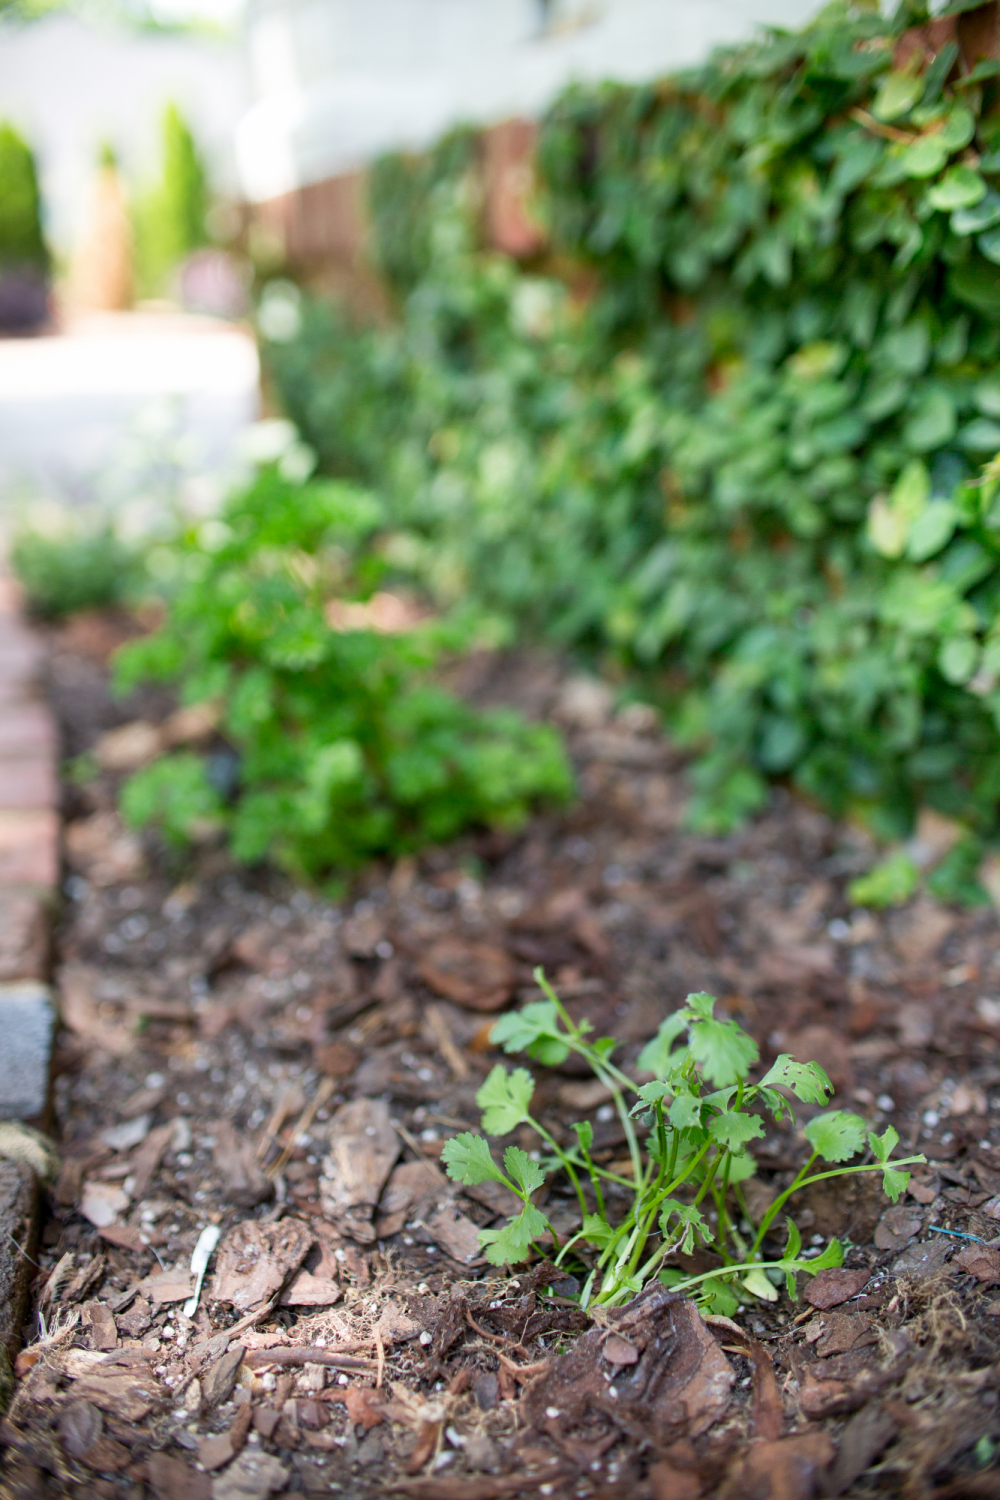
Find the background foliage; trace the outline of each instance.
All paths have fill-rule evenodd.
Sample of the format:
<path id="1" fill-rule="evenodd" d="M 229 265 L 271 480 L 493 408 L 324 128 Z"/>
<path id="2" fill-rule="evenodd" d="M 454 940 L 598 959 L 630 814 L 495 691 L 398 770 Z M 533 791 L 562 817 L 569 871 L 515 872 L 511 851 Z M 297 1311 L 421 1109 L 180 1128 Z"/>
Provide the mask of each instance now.
<path id="1" fill-rule="evenodd" d="M 43 271 L 48 268 L 48 254 L 42 233 L 39 189 L 34 156 L 28 144 L 9 122 L 0 122 L 0 267 L 32 267 Z"/>
<path id="2" fill-rule="evenodd" d="M 207 244 L 206 215 L 211 201 L 205 164 L 190 127 L 176 104 L 170 103 L 165 107 L 161 124 L 161 174 L 159 182 L 137 198 L 133 207 L 136 271 L 140 294 L 147 296 L 163 294 L 171 275 L 190 252 Z"/>
<path id="3" fill-rule="evenodd" d="M 173 549 L 178 570 L 164 627 L 118 653 L 118 682 L 123 689 L 147 678 L 178 684 L 186 702 L 218 705 L 220 734 L 207 754 L 182 751 L 163 757 L 131 779 L 123 791 L 123 811 L 135 824 L 157 824 L 169 840 L 179 842 L 222 827 L 237 858 L 250 863 L 268 856 L 307 876 L 448 838 L 470 824 L 517 825 L 535 798 L 565 799 L 571 790 L 570 775 L 555 734 L 506 712 L 478 713 L 431 680 L 433 664 L 468 635 L 468 623 L 419 625 L 397 634 L 381 634 L 361 621 L 333 623 L 330 602 L 366 599 L 385 572 L 374 546 L 382 515 L 373 497 L 345 482 L 295 482 L 274 466 L 263 469 L 250 487 L 233 495 L 218 518 L 190 527 Z"/>
<path id="4" fill-rule="evenodd" d="M 888 21 L 872 5 L 834 3 L 800 34 L 779 33 L 713 57 L 704 67 L 648 86 L 571 88 L 544 121 L 537 153 L 552 244 L 546 263 L 522 267 L 481 247 L 469 154 L 382 163 L 372 193 L 374 257 L 396 289 L 401 317 L 390 330 L 352 329 L 337 309 L 307 304 L 297 338 L 270 347 L 270 363 L 289 410 L 331 471 L 361 476 L 386 497 L 399 554 L 443 600 L 469 594 L 526 628 L 645 676 L 678 733 L 696 747 L 694 816 L 703 826 L 723 828 L 760 804 L 768 777 L 783 776 L 836 810 L 861 809 L 882 833 L 902 834 L 925 802 L 984 831 L 995 829 L 998 791 L 1000 518 L 995 479 L 974 479 L 1000 442 L 1000 63 L 963 55 L 957 33 L 931 47 L 922 8 L 907 3 Z"/>

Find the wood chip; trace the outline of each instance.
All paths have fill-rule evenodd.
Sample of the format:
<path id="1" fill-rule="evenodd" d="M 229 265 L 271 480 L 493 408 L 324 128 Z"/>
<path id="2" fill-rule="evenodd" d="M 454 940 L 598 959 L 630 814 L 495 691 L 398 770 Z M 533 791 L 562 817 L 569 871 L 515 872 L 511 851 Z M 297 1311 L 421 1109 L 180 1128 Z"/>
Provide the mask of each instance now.
<path id="1" fill-rule="evenodd" d="M 468 1265 L 480 1258 L 483 1253 L 477 1226 L 467 1217 L 456 1209 L 453 1204 L 444 1204 L 426 1222 L 426 1228 L 440 1247 L 456 1261 Z"/>
<path id="2" fill-rule="evenodd" d="M 81 1310 L 82 1324 L 89 1331 L 92 1349 L 103 1351 L 115 1350 L 118 1345 L 117 1329 L 113 1315 L 106 1305 L 97 1301 L 92 1301 L 85 1304 Z"/>
<path id="3" fill-rule="evenodd" d="M 602 1357 L 614 1366 L 626 1367 L 637 1363 L 639 1356 L 636 1346 L 617 1334 L 612 1333 L 605 1342 L 602 1348 Z"/>
<path id="4" fill-rule="evenodd" d="M 132 1174 L 134 1178 L 134 1196 L 139 1201 L 145 1196 L 173 1135 L 174 1125 L 172 1121 L 151 1130 L 142 1143 L 133 1153 L 131 1159 Z"/>
<path id="5" fill-rule="evenodd" d="M 208 1409 L 212 1409 L 229 1398 L 236 1380 L 238 1370 L 244 1358 L 245 1350 L 241 1344 L 237 1344 L 199 1374 L 203 1403 Z"/>
<path id="6" fill-rule="evenodd" d="M 323 1173 L 318 1182 L 323 1212 L 343 1231 L 363 1243 L 372 1243 L 376 1237 L 372 1216 L 389 1173 L 399 1153 L 399 1141 L 390 1119 L 388 1106 L 384 1100 L 359 1099 L 340 1107 L 332 1118 L 329 1129 L 330 1151 L 323 1163 Z"/>
<path id="7" fill-rule="evenodd" d="M 954 1258 L 952 1263 L 955 1268 L 975 1277 L 977 1281 L 989 1285 L 1000 1283 L 1000 1250 L 986 1245 L 974 1244 L 962 1249 Z"/>
<path id="8" fill-rule="evenodd" d="M 318 1307 L 329 1306 L 337 1302 L 342 1294 L 339 1283 L 327 1277 L 320 1277 L 302 1269 L 296 1274 L 280 1297 L 279 1302 L 281 1306 L 302 1307 Z"/>
<path id="9" fill-rule="evenodd" d="M 166 1272 L 146 1277 L 139 1283 L 139 1291 L 153 1302 L 157 1307 L 188 1300 L 193 1290 L 193 1282 L 191 1277 L 181 1272 Z"/>
<path id="10" fill-rule="evenodd" d="M 871 1278 L 871 1273 L 867 1268 L 854 1270 L 839 1268 L 830 1268 L 820 1272 L 807 1283 L 803 1293 L 805 1301 L 817 1309 L 825 1310 L 839 1305 L 860 1293 Z"/>
<path id="11" fill-rule="evenodd" d="M 147 1464 L 147 1480 L 157 1500 L 211 1500 L 211 1482 L 206 1474 L 202 1474 L 180 1460 L 161 1451 L 155 1451 L 150 1454 Z"/>
<path id="12" fill-rule="evenodd" d="M 75 1398 L 86 1400 L 123 1421 L 136 1422 L 148 1415 L 162 1400 L 164 1393 L 158 1381 L 146 1370 L 141 1373 L 131 1370 L 104 1370 L 81 1376 L 74 1389 Z"/>
<path id="13" fill-rule="evenodd" d="M 285 1219 L 273 1224 L 266 1224 L 253 1220 L 244 1221 L 230 1230 L 219 1247 L 211 1293 L 212 1299 L 230 1304 L 242 1312 L 252 1310 L 275 1297 L 291 1274 L 299 1269 L 313 1242 L 312 1232 L 298 1219 Z"/>
<path id="14" fill-rule="evenodd" d="M 468 1009 L 491 1012 L 502 1008 L 512 996 L 516 981 L 516 971 L 512 960 L 505 949 L 490 944 L 470 943 L 448 936 L 433 944 L 422 956 L 418 964 L 419 977 L 436 993 Z"/>

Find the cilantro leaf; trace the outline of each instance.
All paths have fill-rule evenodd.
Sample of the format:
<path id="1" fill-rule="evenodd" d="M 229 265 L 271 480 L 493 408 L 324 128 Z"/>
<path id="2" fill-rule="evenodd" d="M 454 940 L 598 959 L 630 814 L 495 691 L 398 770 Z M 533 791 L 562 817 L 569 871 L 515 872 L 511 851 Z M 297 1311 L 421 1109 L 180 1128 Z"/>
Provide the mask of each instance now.
<path id="1" fill-rule="evenodd" d="M 690 1013 L 685 1009 L 680 1009 L 669 1016 L 662 1022 L 656 1034 L 641 1051 L 637 1060 L 637 1067 L 642 1070 L 650 1071 L 659 1077 L 666 1073 L 677 1060 L 677 1055 L 672 1053 L 674 1042 L 685 1029 L 690 1019 Z"/>
<path id="2" fill-rule="evenodd" d="M 703 1284 L 698 1299 L 713 1315 L 731 1317 L 739 1308 L 739 1297 L 726 1280 L 716 1277 L 707 1279 Z"/>
<path id="3" fill-rule="evenodd" d="M 896 1203 L 907 1187 L 910 1179 L 910 1173 L 891 1166 L 887 1164 L 883 1169 L 882 1183 L 884 1191 L 893 1203 Z"/>
<path id="4" fill-rule="evenodd" d="M 490 1031 L 490 1041 L 503 1046 L 508 1054 L 525 1051 L 548 1066 L 553 1066 L 565 1060 L 569 1053 L 559 1022 L 559 1015 L 555 1004 L 549 1000 L 529 1002 L 519 1010 L 502 1015 Z"/>
<path id="5" fill-rule="evenodd" d="M 683 1235 L 677 1246 L 683 1254 L 690 1254 L 694 1246 L 696 1234 L 700 1235 L 705 1244 L 711 1243 L 711 1232 L 700 1211 L 692 1205 L 684 1204 L 675 1199 L 667 1198 L 662 1204 L 660 1218 L 660 1227 L 665 1237 L 669 1237 L 671 1233 L 670 1220 L 676 1217 L 677 1221 L 676 1229 L 683 1229 Z"/>
<path id="6" fill-rule="evenodd" d="M 594 1136 L 593 1127 L 590 1121 L 576 1122 L 571 1127 L 576 1135 L 581 1149 L 584 1153 L 589 1152 Z"/>
<path id="7" fill-rule="evenodd" d="M 744 1077 L 759 1055 L 757 1045 L 736 1022 L 707 1020 L 693 1023 L 690 1029 L 690 1049 L 705 1076 L 718 1087 L 724 1087 Z"/>
<path id="8" fill-rule="evenodd" d="M 548 1227 L 544 1215 L 532 1205 L 526 1204 L 522 1212 L 499 1230 L 479 1230 L 479 1239 L 484 1248 L 485 1256 L 489 1264 L 500 1265 L 519 1262 L 527 1258 L 534 1239 L 546 1231 Z"/>
<path id="9" fill-rule="evenodd" d="M 504 1135 L 529 1118 L 529 1107 L 535 1089 L 534 1081 L 527 1069 L 519 1068 L 509 1074 L 502 1064 L 497 1063 L 476 1094 L 476 1103 L 484 1112 L 482 1116 L 482 1128 L 488 1135 Z"/>
<path id="10" fill-rule="evenodd" d="M 893 1126 L 889 1125 L 883 1135 L 879 1137 L 873 1132 L 868 1133 L 868 1143 L 873 1154 L 879 1163 L 884 1164 L 899 1141 L 899 1134 Z"/>
<path id="11" fill-rule="evenodd" d="M 588 1214 L 583 1218 L 582 1235 L 585 1240 L 601 1249 L 605 1248 L 614 1240 L 616 1232 L 605 1219 L 596 1214 Z"/>
<path id="12" fill-rule="evenodd" d="M 761 1082 L 760 1087 L 784 1086 L 790 1088 L 802 1102 L 826 1104 L 833 1091 L 833 1085 L 823 1068 L 816 1062 L 799 1063 L 789 1054 L 781 1054 Z"/>
<path id="13" fill-rule="evenodd" d="M 843 1262 L 843 1248 L 839 1240 L 832 1238 L 821 1255 L 802 1263 L 805 1270 L 810 1274 L 816 1274 L 822 1270 L 834 1268 L 841 1266 Z"/>
<path id="14" fill-rule="evenodd" d="M 681 1130 L 700 1127 L 701 1123 L 701 1101 L 695 1096 L 688 1094 L 681 1094 L 674 1098 L 667 1112 L 668 1121 L 676 1130 Z"/>
<path id="15" fill-rule="evenodd" d="M 864 1120 L 856 1114 L 836 1109 L 816 1116 L 805 1127 L 805 1136 L 816 1152 L 829 1162 L 836 1163 L 848 1160 L 862 1148 L 865 1142 L 866 1128 Z"/>
<path id="16" fill-rule="evenodd" d="M 704 992 L 698 992 L 687 995 L 685 1005 L 695 1016 L 704 1020 L 711 1020 L 713 1016 L 716 997 Z"/>
<path id="17" fill-rule="evenodd" d="M 468 1131 L 447 1140 L 440 1158 L 452 1180 L 470 1185 L 491 1181 L 503 1182 L 504 1178 L 492 1158 L 487 1140 Z"/>
<path id="18" fill-rule="evenodd" d="M 737 1152 L 749 1141 L 764 1135 L 764 1125 L 758 1116 L 740 1111 L 728 1111 L 711 1119 L 708 1127 L 711 1138 L 720 1144 Z"/>
<path id="19" fill-rule="evenodd" d="M 508 1174 L 526 1196 L 533 1192 L 545 1182 L 545 1174 L 539 1164 L 520 1148 L 512 1146 L 507 1148 L 504 1154 L 504 1164 Z"/>

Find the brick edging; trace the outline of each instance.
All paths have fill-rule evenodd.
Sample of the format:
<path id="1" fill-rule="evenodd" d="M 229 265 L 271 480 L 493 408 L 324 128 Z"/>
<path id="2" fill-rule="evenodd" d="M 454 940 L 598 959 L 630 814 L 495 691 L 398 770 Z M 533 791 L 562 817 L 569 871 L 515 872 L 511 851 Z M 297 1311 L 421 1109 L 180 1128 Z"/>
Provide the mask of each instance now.
<path id="1" fill-rule="evenodd" d="M 59 878 L 59 841 L 57 727 L 41 682 L 45 648 L 26 620 L 21 591 L 6 568 L 0 548 L 0 1121 L 26 1121 L 44 1127 L 49 1123 L 52 1055 L 56 1015 L 49 979 L 50 938 Z M 40 1185 L 30 1167 L 0 1152 L 0 1412 L 12 1392 L 10 1363 L 19 1348 L 22 1322 L 27 1309 L 41 1202 Z"/>
<path id="2" fill-rule="evenodd" d="M 26 620 L 20 588 L 0 561 L 0 1038 L 0 1118 L 28 1119 L 43 1125 L 47 1113 L 55 1010 L 48 987 L 49 941 L 59 875 L 59 834 L 56 724 L 41 683 L 45 648 Z"/>

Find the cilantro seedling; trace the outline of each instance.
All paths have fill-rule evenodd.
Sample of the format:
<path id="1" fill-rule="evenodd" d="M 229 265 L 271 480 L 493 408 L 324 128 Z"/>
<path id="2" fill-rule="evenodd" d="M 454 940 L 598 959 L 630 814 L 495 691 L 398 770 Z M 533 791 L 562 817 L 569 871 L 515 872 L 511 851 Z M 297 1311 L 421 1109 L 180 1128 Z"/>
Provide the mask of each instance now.
<path id="1" fill-rule="evenodd" d="M 822 1066 L 783 1054 L 756 1084 L 749 1077 L 758 1057 L 756 1044 L 735 1021 L 715 1018 L 715 997 L 697 993 L 665 1021 L 638 1057 L 638 1067 L 657 1076 L 641 1086 L 611 1060 L 616 1044 L 610 1039 L 592 1040 L 588 1021 L 574 1022 L 540 970 L 534 975 L 544 997 L 500 1018 L 490 1035 L 508 1054 L 524 1053 L 542 1066 L 561 1063 L 573 1053 L 584 1060 L 609 1093 L 629 1148 L 629 1172 L 615 1171 L 594 1158 L 594 1129 L 588 1120 L 572 1124 L 573 1144 L 562 1143 L 530 1112 L 536 1084 L 529 1070 L 496 1064 L 477 1093 L 485 1136 L 466 1131 L 447 1143 L 441 1158 L 452 1180 L 470 1185 L 489 1180 L 504 1184 L 523 1207 L 500 1228 L 479 1231 L 486 1257 L 493 1264 L 517 1263 L 535 1253 L 551 1254 L 558 1265 L 573 1263 L 587 1268 L 581 1304 L 618 1305 L 656 1276 L 719 1312 L 733 1312 L 741 1295 L 775 1301 L 782 1278 L 794 1300 L 797 1272 L 812 1274 L 842 1262 L 842 1246 L 832 1238 L 820 1254 L 805 1252 L 797 1225 L 787 1218 L 786 1243 L 777 1258 L 765 1258 L 765 1242 L 792 1195 L 812 1183 L 862 1172 L 881 1171 L 884 1192 L 895 1203 L 910 1179 L 904 1167 L 925 1161 L 922 1155 L 890 1160 L 899 1138 L 892 1126 L 877 1137 L 859 1116 L 843 1110 L 822 1111 L 810 1118 L 803 1132 L 811 1151 L 792 1183 L 773 1200 L 751 1238 L 732 1219 L 733 1201 L 748 1218 L 739 1185 L 757 1169 L 749 1146 L 765 1134 L 765 1118 L 794 1118 L 792 1101 L 825 1106 L 834 1090 Z M 532 1196 L 560 1171 L 570 1180 L 580 1209 L 579 1227 L 563 1241 Z M 509 1145 L 499 1167 L 485 1137 L 506 1135 L 524 1124 L 536 1132 L 550 1152 L 540 1161 Z M 722 1263 L 711 1271 L 688 1276 L 668 1262 L 699 1247 L 712 1251 Z M 614 1216 L 608 1208 L 608 1184 L 627 1189 L 632 1201 L 627 1211 Z M 874 1161 L 847 1165 L 867 1147 Z M 817 1161 L 831 1164 L 831 1170 L 814 1170 Z"/>

